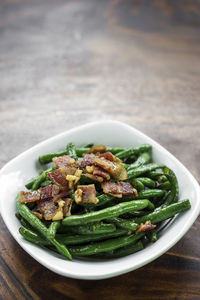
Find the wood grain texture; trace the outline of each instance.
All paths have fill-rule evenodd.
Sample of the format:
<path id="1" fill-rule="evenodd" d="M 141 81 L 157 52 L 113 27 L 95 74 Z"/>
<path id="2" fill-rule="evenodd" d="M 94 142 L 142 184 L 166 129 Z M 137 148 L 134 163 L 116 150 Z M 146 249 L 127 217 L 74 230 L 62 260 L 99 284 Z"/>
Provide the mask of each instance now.
<path id="1" fill-rule="evenodd" d="M 44 139 L 80 124 L 101 119 L 115 119 L 129 123 L 158 141 L 186 165 L 195 177 L 200 181 L 199 163 L 200 159 L 200 95 L 200 1 L 161 0 L 157 1 L 137 0 L 133 1 L 63 0 L 1 0 L 0 5 L 0 127 L 0 167 L 18 154 Z M 155 261 L 140 269 L 118 277 L 94 282 L 71 279 L 56 275 L 36 262 L 17 245 L 1 219 L 0 224 L 1 231 L 0 240 L 0 298 L 5 299 L 114 299 L 200 299 L 200 262 L 199 243 L 200 219 L 198 219 L 187 234 L 170 250 Z"/>

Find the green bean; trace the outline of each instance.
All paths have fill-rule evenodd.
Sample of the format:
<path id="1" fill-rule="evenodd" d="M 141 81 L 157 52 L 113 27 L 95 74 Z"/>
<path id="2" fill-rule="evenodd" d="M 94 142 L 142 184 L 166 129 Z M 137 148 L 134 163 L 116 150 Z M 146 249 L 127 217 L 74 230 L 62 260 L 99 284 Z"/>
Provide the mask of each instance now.
<path id="1" fill-rule="evenodd" d="M 152 224 L 156 224 L 157 223 L 173 217 L 174 216 L 178 213 L 183 212 L 191 208 L 190 201 L 187 199 L 176 203 L 170 204 L 170 205 L 155 211 L 147 215 L 134 219 L 134 222 L 139 223 L 137 224 L 144 223 L 150 220 Z"/>
<path id="2" fill-rule="evenodd" d="M 164 173 L 159 171 L 160 172 L 156 171 L 149 171 L 151 172 L 147 172 L 146 176 L 152 179 L 153 179 L 157 180 L 161 175 L 162 177 Z"/>
<path id="3" fill-rule="evenodd" d="M 146 190 L 140 191 L 138 194 L 138 196 L 134 196 L 130 195 L 124 196 L 123 195 L 122 200 L 133 200 L 138 198 L 139 199 L 147 199 L 158 198 L 162 197 L 165 193 L 166 192 L 160 189 L 148 189 Z"/>
<path id="4" fill-rule="evenodd" d="M 143 185 L 147 187 L 154 188 L 156 187 L 156 185 L 155 181 L 147 177 L 138 177 L 137 180 L 139 180 L 142 184 L 143 182 Z"/>
<path id="5" fill-rule="evenodd" d="M 166 176 L 168 179 L 170 183 L 171 187 L 171 192 L 168 196 L 163 205 L 167 206 L 168 205 L 172 203 L 177 202 L 179 193 L 179 188 L 177 179 L 175 173 L 171 170 L 169 170 L 169 174 L 166 174 Z"/>
<path id="6" fill-rule="evenodd" d="M 81 157 L 83 154 L 87 153 L 90 148 L 91 147 L 83 147 L 81 148 L 76 148 L 76 152 L 77 156 Z M 108 147 L 107 146 L 106 151 L 110 152 L 115 155 L 116 154 L 126 149 L 122 148 L 116 148 Z"/>
<path id="7" fill-rule="evenodd" d="M 98 206 L 102 206 L 110 202 L 114 199 L 115 199 L 114 197 L 109 195 L 103 194 L 97 197 L 99 200 L 100 201 L 96 203 L 95 206 L 100 207 Z"/>
<path id="8" fill-rule="evenodd" d="M 37 190 L 41 185 L 47 178 L 48 173 L 54 170 L 55 170 L 56 166 L 54 165 L 51 166 L 51 167 L 46 170 L 42 171 L 40 175 L 34 179 L 32 181 L 33 184 L 31 188 L 33 190 Z M 29 181 L 28 185 L 28 187 L 30 183 Z"/>
<path id="9" fill-rule="evenodd" d="M 143 249 L 144 248 L 142 242 L 140 241 L 134 244 L 130 244 L 130 245 L 126 247 L 122 247 L 113 251 L 114 252 L 106 252 L 101 254 L 101 258 L 118 258 L 132 254 L 133 254 Z"/>
<path id="10" fill-rule="evenodd" d="M 121 159 L 124 159 L 136 154 L 140 154 L 140 153 L 148 151 L 152 149 L 152 146 L 147 144 L 145 144 L 134 148 L 126 149 L 116 154 L 117 157 Z"/>
<path id="11" fill-rule="evenodd" d="M 159 189 L 170 190 L 171 189 L 171 185 L 169 181 L 168 180 L 164 182 L 159 185 Z"/>
<path id="12" fill-rule="evenodd" d="M 164 175 L 162 175 L 158 177 L 157 180 L 160 184 L 161 183 L 164 182 L 168 180 L 166 176 Z"/>
<path id="13" fill-rule="evenodd" d="M 38 235 L 37 233 L 30 229 L 25 227 L 26 226 L 22 226 L 19 228 L 19 232 L 24 238 L 25 239 L 35 244 L 44 245 L 51 245 L 51 243 L 47 240 Z"/>
<path id="14" fill-rule="evenodd" d="M 136 179 L 135 178 L 132 182 L 133 187 L 138 191 L 142 191 L 145 190 L 145 186 L 144 185 L 140 180 Z"/>
<path id="15" fill-rule="evenodd" d="M 25 204 L 19 202 L 19 196 L 18 194 L 17 200 L 17 204 L 18 210 L 21 216 L 33 227 L 37 230 L 48 240 L 54 245 L 59 252 L 59 253 L 63 255 L 69 259 L 71 259 L 71 255 L 67 249 L 64 245 L 59 243 L 55 238 L 52 239 L 47 237 L 48 230 L 46 226 L 33 214 Z"/>
<path id="16" fill-rule="evenodd" d="M 132 234 L 132 235 L 120 237 L 113 239 L 105 240 L 107 241 L 97 242 L 92 244 L 76 246 L 70 246 L 69 248 L 72 255 L 77 256 L 87 256 L 99 253 L 111 251 L 119 248 L 127 246 L 134 243 L 135 242 L 140 239 L 143 235 L 144 234 Z"/>
<path id="17" fill-rule="evenodd" d="M 128 212 L 130 211 L 141 210 L 148 207 L 151 209 L 153 204 L 148 200 L 138 200 L 136 201 L 131 201 L 118 204 L 98 211 L 88 213 L 81 215 L 74 215 L 67 217 L 63 219 L 62 224 L 66 226 L 78 225 L 82 225 L 87 223 L 101 221 L 101 220 L 110 218 L 115 217 Z"/>
<path id="18" fill-rule="evenodd" d="M 52 181 L 47 179 L 46 181 L 45 179 L 45 181 L 41 183 L 40 187 L 44 187 L 49 185 L 52 184 Z"/>
<path id="19" fill-rule="evenodd" d="M 74 235 L 68 234 L 56 234 L 56 240 L 61 243 L 65 245 L 72 245 L 83 244 L 89 242 L 95 241 L 106 240 L 110 238 L 118 237 L 123 235 L 127 235 L 128 234 L 127 230 L 121 229 L 116 229 L 116 231 L 108 233 L 92 235 Z M 32 230 L 28 229 L 27 228 L 22 226 L 19 231 L 22 236 L 27 240 L 31 242 L 36 244 L 47 245 L 51 245 L 50 241 L 47 240 L 43 238 L 37 233 Z"/>
<path id="20" fill-rule="evenodd" d="M 151 163 L 149 164 L 140 166 L 134 169 L 132 169 L 129 171 L 128 172 L 128 179 L 131 179 L 139 176 L 149 171 L 156 169 L 163 168 L 164 166 L 163 164 Z"/>
<path id="21" fill-rule="evenodd" d="M 76 160 L 77 158 L 75 145 L 74 144 L 70 142 L 70 143 L 67 144 L 66 150 L 68 155 Z"/>
<path id="22" fill-rule="evenodd" d="M 42 164 L 46 164 L 52 162 L 52 159 L 55 157 L 59 157 L 67 154 L 67 151 L 66 150 L 61 152 L 55 153 L 51 153 L 45 154 L 39 157 L 39 162 Z"/>
<path id="23" fill-rule="evenodd" d="M 146 235 L 149 241 L 153 243 L 157 241 L 158 239 L 157 234 L 155 229 L 151 229 L 153 230 L 147 231 Z"/>
<path id="24" fill-rule="evenodd" d="M 149 163 L 150 163 L 151 159 L 151 155 L 147 152 L 145 152 L 141 154 L 134 163 L 130 164 L 128 168 L 127 169 L 128 171 L 132 169 L 141 166 L 139 165 L 143 165 Z"/>
<path id="25" fill-rule="evenodd" d="M 34 178 L 30 180 L 25 186 L 27 189 L 31 189 L 36 179 Z"/>
<path id="26" fill-rule="evenodd" d="M 48 238 L 54 238 L 56 234 L 56 232 L 60 226 L 60 221 L 55 221 L 51 222 L 51 223 L 48 229 L 47 234 Z"/>
<path id="27" fill-rule="evenodd" d="M 114 218 L 108 219 L 108 222 L 112 222 L 118 226 L 120 228 L 126 229 L 129 230 L 134 231 L 138 228 L 138 224 L 133 222 L 133 221 L 128 220 L 116 217 Z"/>
<path id="28" fill-rule="evenodd" d="M 111 224 L 105 224 L 101 222 L 97 222 L 95 223 L 84 224 L 86 225 L 82 226 L 83 225 L 68 227 L 70 226 L 62 226 L 59 232 L 74 233 L 80 235 L 98 234 L 114 232 L 116 229 L 115 225 Z"/>

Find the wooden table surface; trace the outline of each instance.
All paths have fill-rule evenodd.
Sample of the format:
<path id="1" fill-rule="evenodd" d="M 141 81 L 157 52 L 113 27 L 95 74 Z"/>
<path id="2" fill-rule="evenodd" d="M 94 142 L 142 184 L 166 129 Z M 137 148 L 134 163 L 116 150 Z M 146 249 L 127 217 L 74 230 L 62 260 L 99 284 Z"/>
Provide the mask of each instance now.
<path id="1" fill-rule="evenodd" d="M 49 137 L 89 121 L 115 119 L 129 123 L 159 142 L 176 156 L 192 173 L 200 182 L 200 117 L 200 1 L 175 1 L 169 0 L 141 1 L 115 0 L 111 1 L 85 0 L 49 0 L 1 0 L 0 5 L 0 145 L 0 167 L 24 150 Z M 137 270 L 115 278 L 92 282 L 72 279 L 60 276 L 44 268 L 21 249 L 12 237 L 1 218 L 0 223 L 0 277 L 0 299 L 117 299 L 200 299 L 200 234 L 200 223 L 198 219 L 186 235 L 171 249 L 155 261 Z"/>

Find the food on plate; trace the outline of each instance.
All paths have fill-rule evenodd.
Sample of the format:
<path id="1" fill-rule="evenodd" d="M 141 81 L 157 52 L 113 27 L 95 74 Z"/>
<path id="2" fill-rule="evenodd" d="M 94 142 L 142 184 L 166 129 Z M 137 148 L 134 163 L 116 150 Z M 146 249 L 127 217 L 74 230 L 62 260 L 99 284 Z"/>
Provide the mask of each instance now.
<path id="1" fill-rule="evenodd" d="M 180 201 L 178 181 L 174 172 L 162 163 L 152 162 L 152 149 L 151 145 L 146 144 L 130 148 L 114 148 L 103 145 L 95 145 L 91 144 L 80 148 L 75 147 L 74 143 L 68 143 L 66 149 L 62 152 L 46 154 L 39 157 L 39 164 L 46 165 L 46 170 L 41 171 L 38 177 L 32 179 L 25 185 L 26 190 L 20 192 L 17 197 L 17 216 L 22 225 L 19 230 L 20 234 L 28 241 L 57 252 L 69 259 L 73 257 L 90 257 L 107 259 L 120 257 L 134 253 L 141 250 L 152 242 L 156 242 L 163 227 L 167 225 L 175 215 L 190 209 L 190 203 L 188 199 Z"/>

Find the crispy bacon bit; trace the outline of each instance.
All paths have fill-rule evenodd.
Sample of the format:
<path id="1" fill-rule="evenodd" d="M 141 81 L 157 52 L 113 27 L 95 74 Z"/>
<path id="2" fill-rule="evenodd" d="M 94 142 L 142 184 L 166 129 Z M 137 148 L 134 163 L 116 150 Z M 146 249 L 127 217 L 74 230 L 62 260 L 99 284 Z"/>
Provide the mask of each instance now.
<path id="1" fill-rule="evenodd" d="M 106 147 L 103 145 L 99 145 L 91 147 L 88 151 L 88 153 L 102 153 L 106 152 Z"/>
<path id="2" fill-rule="evenodd" d="M 38 190 L 36 191 L 31 192 L 27 192 L 21 191 L 20 194 L 19 200 L 21 203 L 28 202 L 34 202 L 40 200 L 40 191 Z"/>
<path id="3" fill-rule="evenodd" d="M 94 161 L 93 158 L 95 157 L 89 154 L 85 154 L 81 162 L 81 167 L 91 166 L 94 165 Z"/>
<path id="4" fill-rule="evenodd" d="M 67 155 L 64 155 L 59 157 L 55 157 L 51 160 L 56 164 L 56 168 L 59 168 L 66 167 L 72 158 L 71 157 Z M 74 163 L 74 158 L 73 161 Z"/>
<path id="5" fill-rule="evenodd" d="M 108 172 L 104 171 L 103 169 L 99 167 L 95 167 L 93 173 L 93 175 L 95 175 L 105 178 L 107 180 L 111 179 L 110 178 L 110 174 L 109 176 Z"/>
<path id="6" fill-rule="evenodd" d="M 157 226 L 152 224 L 151 225 L 151 221 L 146 221 L 146 223 L 145 224 L 141 223 L 138 228 L 136 232 L 136 234 L 140 233 L 141 232 L 148 231 L 153 229 Z"/>
<path id="7" fill-rule="evenodd" d="M 75 193 L 75 202 L 78 204 L 88 203 L 92 204 L 96 204 L 98 202 L 98 198 L 96 198 L 96 191 L 94 183 L 89 185 L 79 185 Z"/>
<path id="8" fill-rule="evenodd" d="M 66 197 L 70 194 L 70 190 L 61 190 L 58 194 L 54 195 L 53 199 L 55 200 L 53 201 L 56 201 L 62 198 Z"/>
<path id="9" fill-rule="evenodd" d="M 126 180 L 128 177 L 126 170 L 120 163 L 115 161 L 111 161 L 103 157 L 99 157 L 95 156 L 93 160 L 94 160 L 95 164 L 102 168 L 106 171 L 114 178 L 120 180 Z"/>
<path id="10" fill-rule="evenodd" d="M 87 173 L 86 172 L 86 177 L 90 178 L 91 179 L 99 182 L 103 182 L 103 178 L 100 176 L 95 175 Z"/>
<path id="11" fill-rule="evenodd" d="M 53 186 L 54 185 L 50 185 L 46 186 L 42 188 L 40 188 L 41 197 L 39 198 L 42 200 L 52 198 Z"/>
<path id="12" fill-rule="evenodd" d="M 54 215 L 55 216 L 57 209 L 57 207 L 54 202 L 52 198 L 48 199 L 40 200 L 37 202 L 38 209 L 43 216 L 45 220 L 49 220 L 53 219 Z"/>
<path id="13" fill-rule="evenodd" d="M 124 195 L 132 195 L 137 196 L 137 190 L 133 188 L 131 184 L 127 182 L 114 182 L 108 181 L 110 182 L 104 182 L 101 184 L 102 190 L 103 188 L 104 193 L 108 194 L 108 193 L 116 197 L 121 198 L 123 194 Z"/>
<path id="14" fill-rule="evenodd" d="M 66 180 L 66 176 L 62 171 L 61 169 L 57 169 L 53 171 L 48 173 L 48 176 L 52 182 L 59 186 L 61 189 L 66 188 L 68 188 L 68 181 Z"/>
<path id="15" fill-rule="evenodd" d="M 62 199 L 66 202 L 65 203 L 63 207 L 63 215 L 66 216 L 70 216 L 71 214 L 71 209 L 73 201 L 71 198 Z"/>
<path id="16" fill-rule="evenodd" d="M 42 219 L 42 214 L 36 211 L 32 211 L 32 212 L 37 218 Z"/>
<path id="17" fill-rule="evenodd" d="M 120 159 L 115 156 L 110 152 L 106 152 L 104 153 L 99 155 L 99 157 L 100 157 L 113 162 L 118 162 L 119 163 L 122 161 Z"/>

